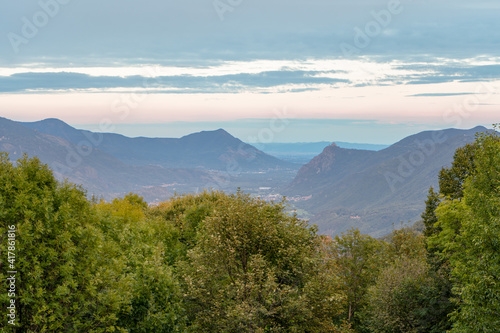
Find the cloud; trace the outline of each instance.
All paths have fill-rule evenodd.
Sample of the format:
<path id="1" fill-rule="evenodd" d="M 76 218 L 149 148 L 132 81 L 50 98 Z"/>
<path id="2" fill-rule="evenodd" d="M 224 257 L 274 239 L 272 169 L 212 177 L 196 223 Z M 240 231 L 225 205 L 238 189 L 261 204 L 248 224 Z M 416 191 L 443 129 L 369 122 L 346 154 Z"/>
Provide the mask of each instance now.
<path id="1" fill-rule="evenodd" d="M 474 95 L 474 93 L 422 93 L 420 94 L 408 95 L 408 97 L 442 97 L 453 96 L 470 95 Z"/>
<path id="2" fill-rule="evenodd" d="M 92 76 L 87 74 L 62 72 L 56 73 L 36 73 L 30 72 L 14 74 L 0 77 L 0 92 L 6 93 L 17 92 L 38 92 L 87 90 L 108 92 L 112 89 L 133 90 L 146 90 L 150 92 L 165 93 L 173 92 L 196 93 L 216 93 L 221 92 L 232 93 L 263 88 L 276 88 L 281 87 L 285 91 L 299 91 L 316 90 L 315 85 L 334 85 L 338 83 L 348 83 L 348 80 L 325 77 L 317 77 L 313 75 L 318 72 L 308 71 L 270 71 L 252 74 L 247 73 L 213 76 L 197 76 L 187 75 L 150 77 L 136 76 L 119 77 L 115 76 Z"/>

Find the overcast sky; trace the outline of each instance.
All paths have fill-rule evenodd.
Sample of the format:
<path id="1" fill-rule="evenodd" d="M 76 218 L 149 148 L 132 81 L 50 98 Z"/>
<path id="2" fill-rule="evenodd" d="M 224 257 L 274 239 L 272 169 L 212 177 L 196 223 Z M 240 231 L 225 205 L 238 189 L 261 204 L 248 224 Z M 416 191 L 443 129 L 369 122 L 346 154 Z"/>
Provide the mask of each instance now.
<path id="1" fill-rule="evenodd" d="M 257 138 L 259 133 L 272 131 L 275 141 L 345 141 L 391 143 L 408 134 L 427 129 L 457 127 L 466 128 L 498 122 L 500 76 L 500 3 L 496 0 L 463 1 L 355 0 L 346 1 L 326 0 L 187 0 L 179 1 L 141 0 L 42 0 L 38 1 L 2 1 L 0 9 L 0 117 L 30 121 L 53 117 L 59 118 L 77 127 L 99 130 L 101 122 L 113 124 L 108 129 L 133 136 L 157 136 L 176 137 L 198 130 L 224 127 L 240 138 Z M 294 120 L 283 122 L 284 127 L 272 125 L 274 118 Z"/>

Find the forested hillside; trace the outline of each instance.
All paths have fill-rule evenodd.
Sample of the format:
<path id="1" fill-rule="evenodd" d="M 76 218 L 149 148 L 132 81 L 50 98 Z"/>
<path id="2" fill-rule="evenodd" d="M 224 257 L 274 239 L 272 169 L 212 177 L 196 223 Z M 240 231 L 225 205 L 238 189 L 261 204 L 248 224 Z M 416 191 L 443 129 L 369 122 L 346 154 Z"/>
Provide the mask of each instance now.
<path id="1" fill-rule="evenodd" d="M 437 177 L 441 168 L 449 166 L 456 149 L 474 141 L 477 134 L 488 130 L 483 127 L 477 127 L 469 130 L 450 129 L 438 131 L 426 131 L 407 137 L 385 149 L 378 151 L 357 150 L 341 148 L 334 144 L 325 148 L 322 153 L 300 169 L 292 183 L 283 192 L 288 196 L 312 196 L 309 200 L 297 202 L 296 206 L 312 214 L 311 222 L 317 224 L 322 233 L 335 235 L 354 227 L 375 237 L 380 237 L 390 232 L 393 224 L 410 221 L 415 222 L 420 218 L 428 188 L 437 185 Z"/>
<path id="2" fill-rule="evenodd" d="M 231 195 L 215 192 L 179 196 L 155 206 L 149 206 L 139 195 L 131 194 L 111 202 L 87 199 L 85 191 L 77 185 L 58 182 L 50 169 L 36 158 L 21 157 L 14 165 L 6 154 L 0 155 L 0 236 L 2 249 L 0 261 L 0 280 L 9 281 L 10 292 L 1 292 L 1 332 L 381 332 L 495 332 L 500 326 L 500 260 L 498 244 L 500 236 L 500 141 L 494 132 L 479 135 L 475 142 L 456 151 L 453 164 L 439 173 L 439 191 L 430 190 L 426 209 L 422 216 L 425 227 L 423 234 L 410 229 L 396 230 L 383 240 L 361 234 L 358 229 L 351 229 L 334 238 L 318 235 L 317 229 L 287 212 L 286 203 L 268 203 L 239 192 Z"/>

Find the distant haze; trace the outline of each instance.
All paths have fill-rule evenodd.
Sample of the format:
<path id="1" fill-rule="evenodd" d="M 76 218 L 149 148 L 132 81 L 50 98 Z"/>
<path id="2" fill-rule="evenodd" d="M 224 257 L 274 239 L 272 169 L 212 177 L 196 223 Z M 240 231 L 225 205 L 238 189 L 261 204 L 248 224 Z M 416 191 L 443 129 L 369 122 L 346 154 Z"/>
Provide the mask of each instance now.
<path id="1" fill-rule="evenodd" d="M 372 120 L 363 121 L 344 119 L 290 119 L 278 120 L 274 118 L 268 119 L 246 119 L 230 121 L 192 121 L 149 124 L 113 124 L 110 129 L 114 132 L 133 137 L 174 137 L 178 138 L 191 133 L 206 130 L 215 130 L 219 128 L 223 128 L 233 135 L 248 143 L 266 146 L 273 143 L 317 142 L 324 141 L 330 143 L 340 141 L 354 143 L 363 143 L 387 145 L 394 143 L 407 136 L 428 129 L 442 129 L 438 126 L 426 126 L 422 124 L 399 124 L 383 123 Z M 80 125 L 71 124 L 78 128 L 93 131 L 100 131 L 100 124 L 88 124 Z"/>

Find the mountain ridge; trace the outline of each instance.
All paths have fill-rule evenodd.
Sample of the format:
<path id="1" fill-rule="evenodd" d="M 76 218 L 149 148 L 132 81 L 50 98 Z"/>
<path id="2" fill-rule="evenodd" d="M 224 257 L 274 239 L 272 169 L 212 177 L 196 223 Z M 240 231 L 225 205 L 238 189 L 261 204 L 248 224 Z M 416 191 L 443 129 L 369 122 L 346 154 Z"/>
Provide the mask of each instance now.
<path id="1" fill-rule="evenodd" d="M 51 118 L 36 122 L 16 122 L 0 117 L 0 150 L 9 152 L 12 159 L 18 159 L 25 153 L 38 156 L 53 169 L 60 180 L 65 179 L 84 186 L 91 193 L 102 194 L 107 200 L 134 191 L 151 203 L 164 200 L 176 192 L 194 192 L 204 188 L 223 188 L 230 191 L 240 187 L 257 195 L 276 197 L 275 189 L 289 198 L 300 198 L 293 205 L 313 215 L 310 222 L 318 225 L 320 232 L 334 235 L 356 226 L 360 231 L 377 237 L 391 232 L 393 225 L 418 219 L 423 209 L 428 187 L 437 185 L 437 176 L 441 168 L 450 164 L 457 148 L 474 141 L 476 133 L 487 131 L 485 127 L 479 126 L 469 130 L 449 129 L 438 131 L 424 131 L 407 137 L 380 151 L 344 148 L 335 143 L 330 143 L 320 153 L 300 167 L 277 159 L 234 137 L 223 129 L 193 133 L 177 139 L 167 138 L 128 137 L 112 133 L 99 133 L 76 129 L 60 120 Z M 269 181 L 276 181 L 270 187 Z"/>
<path id="2" fill-rule="evenodd" d="M 70 182 L 83 185 L 89 193 L 101 196 L 108 200 L 132 192 L 138 193 L 149 202 L 156 202 L 164 200 L 178 192 L 197 192 L 200 188 L 221 187 L 231 190 L 240 183 L 235 182 L 240 175 L 250 174 L 256 170 L 288 167 L 290 164 L 267 155 L 233 137 L 223 129 L 191 134 L 179 139 L 159 138 L 133 138 L 111 133 L 97 133 L 76 129 L 60 120 L 51 118 L 36 122 L 18 122 L 0 117 L 0 150 L 9 153 L 12 160 L 18 160 L 25 153 L 31 157 L 36 156 L 54 170 L 56 177 L 61 181 L 66 179 Z M 151 158 L 151 154 L 162 154 L 173 163 Z M 164 151 L 170 149 L 179 149 L 180 145 L 181 151 L 176 156 Z M 189 153 L 183 155 L 182 151 L 183 146 Z M 182 163 L 175 163 L 177 158 L 182 158 Z M 189 147 L 198 147 L 193 151 L 189 152 Z M 203 160 L 209 158 L 208 162 Z"/>
<path id="3" fill-rule="evenodd" d="M 283 192 L 288 196 L 312 196 L 310 200 L 298 202 L 297 207 L 312 213 L 311 223 L 318 224 L 320 231 L 329 234 L 338 234 L 352 227 L 357 227 L 363 232 L 378 236 L 389 233 L 394 225 L 405 222 L 418 220 L 424 207 L 427 193 L 430 186 L 437 186 L 438 174 L 441 168 L 449 165 L 457 148 L 474 141 L 476 133 L 487 131 L 486 127 L 476 127 L 469 130 L 448 129 L 439 131 L 424 131 L 405 138 L 385 149 L 375 152 L 345 149 L 333 146 L 326 147 L 323 152 L 301 168 L 296 177 Z"/>
<path id="4" fill-rule="evenodd" d="M 180 138 L 157 138 L 139 137 L 131 138 L 120 134 L 110 133 L 100 133 L 77 129 L 57 119 L 49 118 L 38 122 L 20 123 L 20 124 L 43 133 L 60 136 L 72 143 L 77 145 L 83 142 L 94 141 L 99 149 L 111 155 L 128 164 L 141 166 L 148 165 L 159 165 L 166 168 L 196 168 L 208 170 L 227 170 L 228 163 L 235 164 L 243 171 L 251 171 L 281 168 L 296 168 L 292 163 L 283 161 L 260 151 L 254 147 L 239 140 L 223 129 L 212 131 L 204 131 L 187 135 Z M 94 137 L 94 140 L 89 140 L 89 137 Z"/>
<path id="5" fill-rule="evenodd" d="M 5 118 L 0 118 L 0 150 L 8 153 L 11 160 L 17 160 L 25 154 L 31 157 L 36 156 L 44 163 L 48 164 L 53 170 L 57 178 L 62 181 L 66 179 L 71 182 L 83 185 L 90 194 L 102 195 L 106 200 L 133 191 L 141 192 L 145 187 L 157 184 L 193 182 L 193 181 L 206 182 L 212 181 L 212 175 L 202 171 L 173 169 L 168 169 L 152 166 L 141 168 L 131 166 L 96 148 L 87 147 L 86 149 L 73 144 L 66 139 L 37 131 Z M 168 190 L 164 188 L 163 195 L 173 195 Z M 151 195 L 148 199 L 154 199 Z"/>

